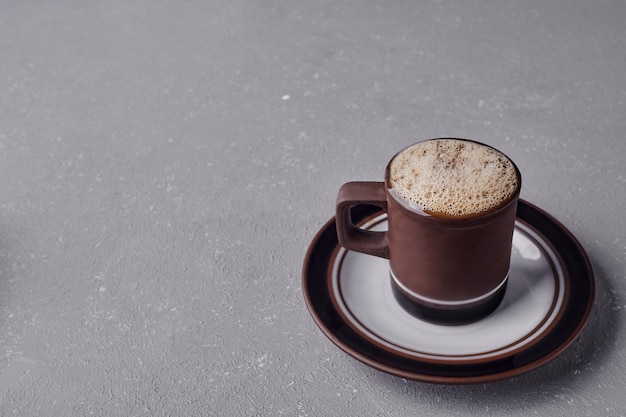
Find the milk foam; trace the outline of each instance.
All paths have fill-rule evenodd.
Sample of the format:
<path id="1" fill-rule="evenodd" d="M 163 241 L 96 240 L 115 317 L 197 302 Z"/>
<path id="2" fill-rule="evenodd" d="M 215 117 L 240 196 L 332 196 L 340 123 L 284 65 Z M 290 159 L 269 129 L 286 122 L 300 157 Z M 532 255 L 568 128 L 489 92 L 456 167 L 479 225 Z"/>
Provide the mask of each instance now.
<path id="1" fill-rule="evenodd" d="M 506 156 L 497 150 L 475 142 L 452 139 L 436 139 L 415 144 L 400 152 L 391 162 L 389 174 L 390 184 L 393 190 L 412 205 L 432 215 L 459 216 L 469 216 L 479 214 L 496 208 L 514 195 L 520 185 L 516 168 Z"/>

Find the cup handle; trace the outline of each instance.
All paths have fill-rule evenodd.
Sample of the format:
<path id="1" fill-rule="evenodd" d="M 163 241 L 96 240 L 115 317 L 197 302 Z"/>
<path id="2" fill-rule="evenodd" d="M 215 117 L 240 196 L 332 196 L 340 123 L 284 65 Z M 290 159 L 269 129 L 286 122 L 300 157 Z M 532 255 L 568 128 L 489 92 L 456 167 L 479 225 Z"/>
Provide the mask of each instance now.
<path id="1" fill-rule="evenodd" d="M 338 239 L 340 244 L 346 249 L 364 253 L 387 259 L 389 259 L 389 249 L 387 237 L 387 232 L 376 232 L 364 230 L 355 225 L 352 220 L 351 213 L 351 209 L 358 205 L 375 205 L 387 211 L 387 204 L 385 187 L 385 183 L 381 182 L 350 182 L 342 185 L 338 193 L 336 209 L 336 222 Z"/>

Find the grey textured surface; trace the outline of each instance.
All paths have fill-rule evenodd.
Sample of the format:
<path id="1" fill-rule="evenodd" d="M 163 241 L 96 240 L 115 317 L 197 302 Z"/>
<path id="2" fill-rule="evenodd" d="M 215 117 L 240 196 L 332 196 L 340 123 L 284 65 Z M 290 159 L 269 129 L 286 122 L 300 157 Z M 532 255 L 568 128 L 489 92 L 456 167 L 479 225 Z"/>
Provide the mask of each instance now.
<path id="1" fill-rule="evenodd" d="M 368 416 L 463 416 L 467 415 L 618 416 L 626 414 L 626 362 L 623 313 L 626 308 L 626 222 L 623 215 L 626 170 L 622 160 L 626 152 L 626 3 L 618 1 L 287 1 L 124 1 L 90 2 L 61 0 L 0 3 L 0 398 L 1 416 Z M 315 326 L 303 301 L 300 280 L 302 261 L 313 235 L 333 215 L 336 190 L 346 180 L 381 180 L 386 162 L 397 150 L 417 140 L 441 136 L 459 136 L 483 141 L 504 151 L 516 161 L 524 176 L 522 197 L 552 213 L 579 238 L 592 260 L 599 290 L 589 326 L 567 352 L 543 368 L 513 379 L 485 385 L 443 386 L 411 382 L 370 369 L 335 348 Z"/>

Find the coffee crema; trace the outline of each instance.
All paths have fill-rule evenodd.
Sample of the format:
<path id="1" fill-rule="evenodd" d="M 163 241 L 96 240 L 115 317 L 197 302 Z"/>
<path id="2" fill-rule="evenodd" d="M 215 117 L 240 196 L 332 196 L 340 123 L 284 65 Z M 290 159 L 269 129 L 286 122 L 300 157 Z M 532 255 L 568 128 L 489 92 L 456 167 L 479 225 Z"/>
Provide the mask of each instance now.
<path id="1" fill-rule="evenodd" d="M 434 139 L 414 144 L 398 153 L 391 162 L 389 168 L 389 187 L 413 207 L 434 216 L 447 217 L 470 217 L 497 209 L 515 195 L 520 185 L 520 178 L 516 167 L 510 159 L 495 149 L 476 142 L 457 139 Z"/>

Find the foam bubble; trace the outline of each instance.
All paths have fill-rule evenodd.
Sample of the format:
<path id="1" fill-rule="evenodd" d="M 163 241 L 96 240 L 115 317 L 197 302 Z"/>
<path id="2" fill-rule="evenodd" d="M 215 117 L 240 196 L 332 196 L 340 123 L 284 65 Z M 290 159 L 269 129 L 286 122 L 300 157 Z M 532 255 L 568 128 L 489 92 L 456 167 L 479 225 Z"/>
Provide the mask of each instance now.
<path id="1" fill-rule="evenodd" d="M 393 190 L 411 204 L 433 215 L 440 214 L 450 216 L 469 216 L 486 212 L 497 207 L 514 195 L 520 185 L 517 171 L 512 162 L 502 153 L 492 148 L 475 142 L 452 139 L 436 139 L 418 143 L 403 150 L 390 163 L 390 183 Z"/>

